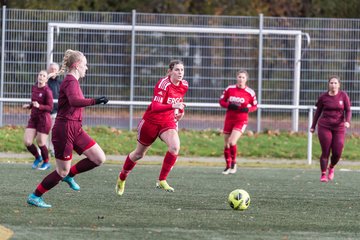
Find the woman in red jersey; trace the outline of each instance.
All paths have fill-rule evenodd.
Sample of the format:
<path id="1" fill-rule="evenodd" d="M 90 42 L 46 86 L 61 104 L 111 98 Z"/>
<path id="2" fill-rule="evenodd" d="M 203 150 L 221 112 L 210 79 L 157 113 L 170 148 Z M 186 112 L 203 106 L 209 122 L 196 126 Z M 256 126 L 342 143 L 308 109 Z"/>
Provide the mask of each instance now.
<path id="1" fill-rule="evenodd" d="M 322 151 L 320 162 L 321 175 L 320 180 L 322 182 L 327 182 L 334 179 L 334 168 L 339 161 L 341 157 L 344 146 L 345 136 L 345 129 L 350 127 L 351 115 L 351 102 L 346 92 L 340 90 L 340 78 L 335 75 L 329 77 L 328 84 L 328 91 L 320 95 L 316 104 L 317 109 L 314 117 L 310 132 L 314 133 L 317 122 L 318 124 L 318 136 Z M 330 151 L 331 155 L 330 165 L 328 166 Z M 326 176 L 326 170 L 328 170 L 328 174 Z"/>
<path id="2" fill-rule="evenodd" d="M 45 170 L 50 168 L 49 157 L 48 150 L 46 146 L 46 142 L 51 128 L 51 122 L 50 113 L 52 109 L 53 105 L 53 96 L 50 88 L 47 86 L 48 76 L 47 72 L 45 70 L 41 70 L 38 74 L 37 80 L 36 84 L 32 86 L 32 95 L 30 104 L 24 104 L 22 108 L 31 109 L 31 113 L 29 121 L 24 134 L 24 143 L 30 153 L 34 155 L 35 159 L 32 166 L 33 169 Z M 35 138 L 41 153 L 40 155 L 36 147 L 33 143 Z M 42 165 L 38 169 L 38 165 L 43 161 Z"/>
<path id="3" fill-rule="evenodd" d="M 166 180 L 168 175 L 175 163 L 180 149 L 180 141 L 177 130 L 177 122 L 183 117 L 185 104 L 183 103 L 183 99 L 188 89 L 188 84 L 186 80 L 183 80 L 184 72 L 184 65 L 182 61 L 178 60 L 174 60 L 170 62 L 166 77 L 160 79 L 155 86 L 152 101 L 148 107 L 141 121 L 138 126 L 137 148 L 128 155 L 124 163 L 122 170 L 119 175 L 116 186 L 116 194 L 123 195 L 125 187 L 125 181 L 128 175 L 135 166 L 137 161 L 144 157 L 151 145 L 158 137 L 167 144 L 168 150 L 164 158 L 162 168 L 158 180 L 156 184 L 157 188 L 163 189 L 168 192 L 173 192 L 174 188 L 170 187 Z"/>
<path id="4" fill-rule="evenodd" d="M 223 130 L 224 136 L 224 155 L 226 163 L 226 167 L 223 172 L 223 174 L 232 174 L 236 173 L 237 167 L 236 161 L 237 151 L 237 142 L 246 129 L 248 121 L 248 113 L 253 112 L 257 110 L 257 102 L 255 92 L 250 88 L 246 84 L 249 76 L 247 71 L 241 70 L 237 72 L 237 82 L 235 85 L 231 85 L 226 88 L 220 98 L 219 102 L 222 107 L 227 109 L 226 113 L 224 126 Z"/>
<path id="5" fill-rule="evenodd" d="M 69 184 L 72 189 L 77 191 L 81 189 L 74 179 L 74 175 L 88 171 L 102 164 L 105 160 L 105 154 L 98 144 L 82 129 L 82 112 L 84 107 L 102 103 L 105 104 L 109 101 L 106 97 L 101 97 L 96 99 L 88 98 L 84 98 L 82 91 L 79 84 L 79 79 L 85 77 L 87 66 L 87 60 L 82 52 L 69 49 L 65 52 L 60 72 L 68 71 L 60 87 L 58 102 L 58 112 L 52 132 L 52 141 L 54 146 L 56 162 L 56 170 L 46 176 L 33 193 L 28 196 L 28 203 L 35 206 L 45 208 L 52 207 L 42 199 L 42 195 L 58 184 L 61 180 Z M 72 153 L 74 149 L 79 155 L 84 154 L 86 157 L 71 167 Z"/>

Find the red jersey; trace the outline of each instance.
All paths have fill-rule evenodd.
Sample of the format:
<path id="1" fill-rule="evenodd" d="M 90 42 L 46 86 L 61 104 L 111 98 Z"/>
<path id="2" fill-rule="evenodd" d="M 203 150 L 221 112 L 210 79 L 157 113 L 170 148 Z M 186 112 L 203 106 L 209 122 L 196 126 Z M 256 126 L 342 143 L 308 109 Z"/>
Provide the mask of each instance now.
<path id="1" fill-rule="evenodd" d="M 244 89 L 237 87 L 237 85 L 229 85 L 224 91 L 220 98 L 219 102 L 222 107 L 227 108 L 230 103 L 235 104 L 239 106 L 239 108 L 248 108 L 249 112 L 253 112 L 257 110 L 257 103 L 255 91 L 250 88 L 246 86 Z M 227 110 L 225 120 L 234 121 L 239 121 L 248 122 L 248 113 L 235 110 Z"/>
<path id="2" fill-rule="evenodd" d="M 95 104 L 95 99 L 88 99 L 84 98 L 79 82 L 74 76 L 68 74 L 64 79 L 60 87 L 59 93 L 58 104 L 58 110 L 57 119 L 63 120 L 82 121 L 82 117 L 83 107 L 89 106 Z"/>
<path id="3" fill-rule="evenodd" d="M 183 98 L 188 90 L 188 82 L 185 80 L 180 81 L 177 86 L 172 83 L 169 76 L 159 80 L 156 85 L 154 89 L 153 98 L 151 103 L 148 107 L 143 117 L 147 121 L 154 123 L 162 123 L 171 121 L 173 122 L 175 118 L 174 110 L 171 105 L 178 102 L 183 102 Z"/>
<path id="4" fill-rule="evenodd" d="M 33 118 L 45 113 L 50 113 L 53 107 L 53 97 L 51 89 L 46 85 L 43 87 L 39 88 L 37 84 L 36 84 L 32 86 L 32 93 L 31 102 L 36 101 L 40 104 L 39 108 L 36 108 L 31 105 L 31 117 Z"/>
<path id="5" fill-rule="evenodd" d="M 331 128 L 335 127 L 340 127 L 344 126 L 344 122 L 349 122 L 350 124 L 351 118 L 351 108 L 350 110 L 351 105 L 350 100 L 347 94 L 343 91 L 339 91 L 337 95 L 332 96 L 327 92 L 320 95 L 316 104 L 317 109 L 314 118 L 311 128 L 315 129 L 317 121 L 319 120 L 319 125 Z"/>

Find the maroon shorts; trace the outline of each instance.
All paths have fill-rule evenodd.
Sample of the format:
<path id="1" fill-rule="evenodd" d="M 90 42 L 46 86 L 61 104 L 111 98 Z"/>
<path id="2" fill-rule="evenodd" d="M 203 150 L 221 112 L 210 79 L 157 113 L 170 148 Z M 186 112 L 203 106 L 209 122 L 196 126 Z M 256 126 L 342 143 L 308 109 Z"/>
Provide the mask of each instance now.
<path id="1" fill-rule="evenodd" d="M 142 119 L 137 128 L 138 134 L 137 141 L 140 143 L 145 146 L 149 146 L 164 132 L 170 129 L 174 129 L 177 130 L 177 123 L 175 122 L 169 122 L 157 124 L 146 121 Z"/>
<path id="2" fill-rule="evenodd" d="M 241 121 L 235 121 L 225 120 L 223 131 L 224 134 L 232 134 L 230 133 L 234 130 L 241 131 L 239 132 L 244 133 L 245 130 L 247 126 L 247 122 Z"/>
<path id="3" fill-rule="evenodd" d="M 29 128 L 36 129 L 37 132 L 43 133 L 48 135 L 50 133 L 51 125 L 51 118 L 49 113 L 44 113 L 46 114 L 42 114 L 35 117 L 30 117 L 28 124 L 26 128 Z"/>
<path id="4" fill-rule="evenodd" d="M 52 131 L 52 142 L 54 146 L 55 156 L 58 159 L 66 161 L 72 159 L 72 151 L 74 150 L 80 155 L 86 150 L 90 148 L 96 144 L 96 143 L 82 128 L 82 123 L 78 121 L 56 121 Z"/>

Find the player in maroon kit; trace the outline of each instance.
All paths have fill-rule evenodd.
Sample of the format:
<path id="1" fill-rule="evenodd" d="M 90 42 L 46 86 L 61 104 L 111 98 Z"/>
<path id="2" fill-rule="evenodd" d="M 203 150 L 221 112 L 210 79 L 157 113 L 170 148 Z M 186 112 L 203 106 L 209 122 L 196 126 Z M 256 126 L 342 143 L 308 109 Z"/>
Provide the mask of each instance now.
<path id="1" fill-rule="evenodd" d="M 79 79 L 84 77 L 87 69 L 87 60 L 83 53 L 69 49 L 65 53 L 62 66 L 59 72 L 68 71 L 60 87 L 58 102 L 58 112 L 52 132 L 52 141 L 54 146 L 56 162 L 56 170 L 46 176 L 33 193 L 29 195 L 27 202 L 32 205 L 44 208 L 48 208 L 52 205 L 45 203 L 41 196 L 59 183 L 61 180 L 67 183 L 74 190 L 80 190 L 79 185 L 74 181 L 74 175 L 88 171 L 102 164 L 105 160 L 105 154 L 98 144 L 82 129 L 82 112 L 84 107 L 102 103 L 105 104 L 109 101 L 106 97 L 101 97 L 96 99 L 84 98 L 82 91 L 79 84 Z M 86 157 L 71 167 L 72 153 L 74 149 L 79 155 L 84 154 Z"/>
<path id="2" fill-rule="evenodd" d="M 226 88 L 220 98 L 219 102 L 222 108 L 227 108 L 223 132 L 224 134 L 224 155 L 226 163 L 226 167 L 222 174 L 231 174 L 236 173 L 237 167 L 236 161 L 237 151 L 237 142 L 246 129 L 248 121 L 248 113 L 253 112 L 257 110 L 257 102 L 255 92 L 250 88 L 246 84 L 249 76 L 247 71 L 241 70 L 237 72 L 237 82 L 235 85 L 231 85 Z"/>
<path id="3" fill-rule="evenodd" d="M 177 130 L 177 122 L 181 119 L 184 114 L 184 107 L 183 98 L 188 89 L 188 82 L 183 80 L 184 72 L 184 66 L 182 61 L 178 60 L 174 60 L 170 62 L 168 72 L 166 77 L 160 79 L 156 84 L 152 100 L 138 126 L 137 148 L 128 155 L 124 163 L 122 170 L 119 175 L 116 186 L 116 194 L 123 195 L 125 187 L 125 182 L 128 175 L 135 166 L 137 161 L 144 157 L 151 145 L 158 137 L 167 144 L 168 150 L 163 161 L 162 168 L 158 180 L 156 184 L 157 188 L 163 189 L 168 192 L 173 192 L 174 188 L 170 187 L 166 180 L 168 175 L 175 163 L 180 149 L 180 141 Z"/>
<path id="4" fill-rule="evenodd" d="M 322 151 L 320 162 L 321 175 L 320 180 L 322 182 L 327 182 L 334 179 L 334 168 L 339 161 L 341 157 L 344 145 L 345 135 L 345 128 L 350 128 L 351 114 L 351 103 L 349 97 L 345 92 L 340 90 L 340 78 L 334 75 L 329 77 L 328 84 L 328 91 L 320 95 L 316 105 L 317 108 L 310 131 L 313 133 L 318 122 L 318 136 Z M 328 165 L 330 153 L 331 151 L 331 158 L 329 168 Z M 328 168 L 328 175 L 326 175 L 326 171 Z"/>
<path id="5" fill-rule="evenodd" d="M 45 170 L 50 168 L 49 157 L 48 150 L 46 146 L 46 142 L 51 128 L 51 122 L 50 113 L 52 109 L 53 105 L 53 97 L 52 93 L 50 89 L 46 84 L 48 80 L 48 76 L 47 71 L 43 70 L 38 73 L 37 82 L 36 84 L 32 86 L 32 95 L 30 104 L 24 104 L 22 108 L 31 109 L 31 113 L 29 121 L 24 134 L 24 143 L 30 153 L 34 155 L 35 159 L 32 166 L 33 169 Z M 35 138 L 41 153 L 40 155 L 36 147 L 33 143 Z M 43 161 L 42 165 L 38 169 L 38 165 Z"/>

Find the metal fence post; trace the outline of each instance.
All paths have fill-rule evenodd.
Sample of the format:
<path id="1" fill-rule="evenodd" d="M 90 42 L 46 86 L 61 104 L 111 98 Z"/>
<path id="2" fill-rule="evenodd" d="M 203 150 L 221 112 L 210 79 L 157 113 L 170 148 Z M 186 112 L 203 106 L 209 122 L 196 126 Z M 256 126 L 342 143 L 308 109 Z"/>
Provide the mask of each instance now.
<path id="1" fill-rule="evenodd" d="M 1 50 L 1 81 L 0 98 L 3 98 L 4 96 L 4 72 L 5 50 L 5 42 L 6 24 L 6 5 L 4 5 L 2 9 L 3 10 L 2 15 L 2 31 Z M 3 103 L 1 100 L 0 105 L 0 127 L 4 126 L 3 125 Z"/>
<path id="2" fill-rule="evenodd" d="M 294 75 L 293 96 L 293 104 L 291 105 L 298 106 L 299 106 L 300 92 L 300 81 L 301 61 L 301 44 L 302 38 L 301 34 L 296 35 L 295 44 L 295 49 L 294 70 Z M 292 115 L 292 131 L 297 132 L 298 132 L 299 118 L 299 109 L 294 109 Z"/>
<path id="3" fill-rule="evenodd" d="M 262 101 L 262 71 L 263 43 L 263 14 L 260 14 L 259 17 L 259 45 L 258 64 L 258 93 L 257 100 L 260 105 Z M 257 132 L 261 132 L 261 109 L 258 109 L 257 112 Z"/>
<path id="4" fill-rule="evenodd" d="M 134 98 L 134 74 L 135 54 L 135 37 L 136 31 L 135 33 L 136 17 L 136 10 L 132 10 L 132 28 L 131 47 L 131 64 L 130 83 L 130 102 L 133 102 Z M 133 106 L 134 105 L 130 104 L 129 111 L 129 130 L 132 130 L 133 128 Z"/>
<path id="5" fill-rule="evenodd" d="M 312 163 L 312 132 L 311 134 L 310 130 L 313 120 L 313 107 L 311 107 L 309 108 L 308 123 L 308 130 L 307 147 L 307 160 L 309 165 L 313 164 Z"/>
<path id="6" fill-rule="evenodd" d="M 48 24 L 47 41 L 47 59 L 46 57 L 47 62 L 46 66 L 48 67 L 53 60 L 53 56 L 54 40 L 54 26 L 52 26 Z"/>

